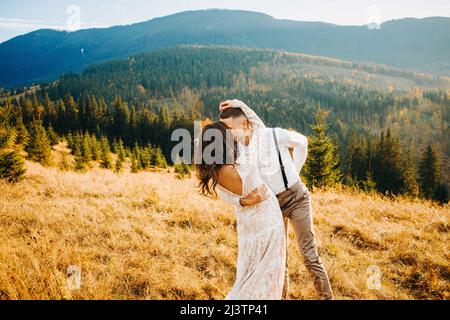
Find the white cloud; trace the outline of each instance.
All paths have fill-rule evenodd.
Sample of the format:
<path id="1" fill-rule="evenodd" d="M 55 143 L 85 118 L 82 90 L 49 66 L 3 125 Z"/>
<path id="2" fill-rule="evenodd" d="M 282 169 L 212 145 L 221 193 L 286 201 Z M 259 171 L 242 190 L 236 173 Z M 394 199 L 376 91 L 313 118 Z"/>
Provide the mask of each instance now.
<path id="1" fill-rule="evenodd" d="M 115 5 L 113 8 L 118 11 L 125 11 L 129 9 L 127 7 Z"/>

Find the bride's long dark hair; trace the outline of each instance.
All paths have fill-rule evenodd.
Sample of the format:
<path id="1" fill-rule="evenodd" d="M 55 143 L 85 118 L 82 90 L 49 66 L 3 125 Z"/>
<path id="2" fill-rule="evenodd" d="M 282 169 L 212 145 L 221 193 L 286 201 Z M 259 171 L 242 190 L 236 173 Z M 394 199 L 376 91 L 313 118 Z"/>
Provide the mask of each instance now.
<path id="1" fill-rule="evenodd" d="M 218 183 L 219 169 L 225 164 L 234 164 L 236 159 L 236 143 L 233 141 L 227 141 L 227 132 L 230 128 L 224 123 L 219 121 L 208 125 L 203 128 L 201 136 L 202 141 L 201 154 L 201 163 L 196 165 L 197 176 L 200 182 L 199 183 L 200 192 L 206 196 L 216 194 L 216 187 Z M 204 158 L 204 149 L 213 143 L 218 143 L 213 139 L 210 141 L 205 141 L 203 137 L 207 134 L 209 130 L 220 130 L 222 142 L 221 155 L 217 158 L 221 161 L 219 163 L 215 161 L 210 164 L 205 163 Z M 216 155 L 212 154 L 215 158 Z M 231 159 L 232 163 L 229 163 Z"/>

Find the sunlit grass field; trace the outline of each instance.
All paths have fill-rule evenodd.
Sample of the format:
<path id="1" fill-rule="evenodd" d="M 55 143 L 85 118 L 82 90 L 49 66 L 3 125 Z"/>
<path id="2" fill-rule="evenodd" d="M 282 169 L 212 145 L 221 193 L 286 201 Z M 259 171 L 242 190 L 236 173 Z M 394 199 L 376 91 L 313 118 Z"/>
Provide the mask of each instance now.
<path id="1" fill-rule="evenodd" d="M 220 200 L 206 198 L 198 194 L 195 178 L 179 179 L 170 169 L 133 174 L 128 171 L 118 174 L 95 167 L 84 173 L 59 170 L 55 167 L 47 168 L 28 161 L 26 178 L 17 184 L 0 183 L 0 299 L 223 299 L 234 282 L 237 253 L 236 224 L 232 207 Z M 320 254 L 327 270 L 337 299 L 450 299 L 450 254 L 449 250 L 450 214 L 449 206 L 438 206 L 427 201 L 400 198 L 394 199 L 343 189 L 317 190 L 312 193 L 315 225 Z M 289 258 L 292 299 L 316 299 L 312 281 L 303 264 L 291 229 Z M 81 268 L 81 287 L 73 290 L 67 283 L 67 269 L 70 265 Z"/>

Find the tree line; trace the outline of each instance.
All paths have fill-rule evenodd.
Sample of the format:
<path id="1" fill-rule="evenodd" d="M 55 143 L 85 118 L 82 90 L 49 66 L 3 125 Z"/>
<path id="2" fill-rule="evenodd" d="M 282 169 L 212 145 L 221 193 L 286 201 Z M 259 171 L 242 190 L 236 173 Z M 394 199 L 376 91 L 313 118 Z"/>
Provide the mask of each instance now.
<path id="1" fill-rule="evenodd" d="M 411 150 L 402 151 L 398 138 L 392 135 L 388 128 L 387 132 L 382 131 L 379 137 L 372 135 L 359 135 L 353 130 L 349 132 L 343 158 L 339 156 L 339 147 L 335 139 L 327 134 L 329 126 L 327 119 L 327 112 L 321 109 L 319 104 L 317 108 L 315 124 L 311 125 L 313 132 L 310 138 L 308 157 L 304 167 L 303 175 L 309 188 L 333 186 L 340 183 L 369 192 L 377 191 L 383 194 L 392 195 L 404 194 L 414 197 L 421 196 L 428 199 L 432 199 L 445 204 L 449 201 L 449 192 L 448 187 L 441 179 L 439 158 L 435 149 L 432 145 L 428 146 L 420 159 L 417 171 L 413 160 Z"/>
<path id="2" fill-rule="evenodd" d="M 445 143 L 448 134 L 449 100 L 446 92 L 432 90 L 416 94 L 403 94 L 370 90 L 363 86 L 350 85 L 341 79 L 313 78 L 291 67 L 292 59 L 272 51 L 256 50 L 239 50 L 219 48 L 178 48 L 98 65 L 87 69 L 82 75 L 63 75 L 58 81 L 42 85 L 39 90 L 4 100 L 0 105 L 1 110 L 13 110 L 6 126 L 14 131 L 16 145 L 21 145 L 33 160 L 45 163 L 50 144 L 62 139 L 67 140 L 74 157 L 77 170 L 88 169 L 91 161 L 98 161 L 103 167 L 121 171 L 125 157 L 129 159 L 134 172 L 154 166 L 170 166 L 170 154 L 174 143 L 170 141 L 171 132 L 179 127 L 193 131 L 193 121 L 207 118 L 216 119 L 218 102 L 231 98 L 237 98 L 244 101 L 255 110 L 268 125 L 295 129 L 311 137 L 313 147 L 315 139 L 320 143 L 315 150 L 311 146 L 309 172 L 319 180 L 309 179 L 314 186 L 321 186 L 322 176 L 333 176 L 332 180 L 366 190 L 375 190 L 383 193 L 421 195 L 432 198 L 440 192 L 445 194 L 445 176 L 441 175 L 442 156 L 450 153 L 450 145 Z M 323 146 L 334 145 L 334 149 L 324 154 L 336 157 L 325 161 L 338 171 L 314 166 L 314 159 L 324 152 Z M 436 171 L 430 187 L 425 187 L 420 170 L 427 168 Z M 412 133 L 414 128 L 424 128 L 418 140 Z M 317 117 L 317 104 L 326 116 Z M 423 166 L 425 150 L 428 157 Z M 319 125 L 321 117 L 326 125 Z M 107 155 L 112 151 L 115 157 Z M 180 173 L 186 171 L 181 166 Z"/>

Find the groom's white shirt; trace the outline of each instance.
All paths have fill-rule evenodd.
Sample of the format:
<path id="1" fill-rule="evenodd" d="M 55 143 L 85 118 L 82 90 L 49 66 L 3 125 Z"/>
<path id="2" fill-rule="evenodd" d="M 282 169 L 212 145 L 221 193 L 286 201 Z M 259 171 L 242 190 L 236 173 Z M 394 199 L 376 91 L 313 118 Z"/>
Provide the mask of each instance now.
<path id="1" fill-rule="evenodd" d="M 248 119 L 254 130 L 253 135 L 248 146 L 238 143 L 238 162 L 243 161 L 256 161 L 263 179 L 266 184 L 273 190 L 275 194 L 279 194 L 285 190 L 285 187 L 278 158 L 278 154 L 273 136 L 272 130 L 275 130 L 280 150 L 281 156 L 288 182 L 288 187 L 291 187 L 295 184 L 300 181 L 299 174 L 306 160 L 307 156 L 308 141 L 306 136 L 296 132 L 287 130 L 280 128 L 267 128 L 254 111 L 241 101 L 232 99 L 233 107 L 241 109 Z M 293 150 L 292 158 L 289 150 L 291 147 Z"/>

